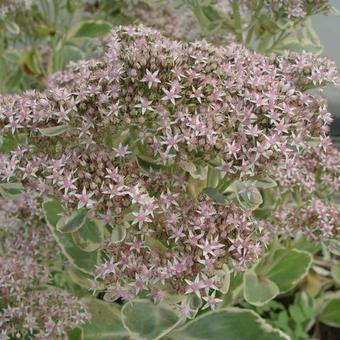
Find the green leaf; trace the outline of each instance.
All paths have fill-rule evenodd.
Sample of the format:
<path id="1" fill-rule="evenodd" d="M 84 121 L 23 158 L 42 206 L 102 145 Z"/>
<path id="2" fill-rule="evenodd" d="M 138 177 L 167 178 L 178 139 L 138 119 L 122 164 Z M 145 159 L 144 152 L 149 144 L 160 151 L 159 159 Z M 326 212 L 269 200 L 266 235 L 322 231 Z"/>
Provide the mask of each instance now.
<path id="1" fill-rule="evenodd" d="M 207 183 L 208 175 L 209 171 L 209 167 L 207 166 L 198 166 L 198 167 L 193 164 L 194 168 L 192 166 L 192 169 L 196 169 L 194 171 L 190 170 L 191 171 L 188 171 L 191 177 L 196 180 L 203 181 L 205 182 L 203 183 Z M 189 166 L 188 167 L 189 169 Z"/>
<path id="2" fill-rule="evenodd" d="M 44 202 L 42 206 L 43 208 L 44 215 L 47 223 L 52 226 L 55 227 L 63 214 L 63 208 L 59 201 L 55 200 L 49 200 Z"/>
<path id="3" fill-rule="evenodd" d="M 20 32 L 20 27 L 13 21 L 6 21 L 6 28 L 10 33 L 14 35 L 18 35 Z"/>
<path id="4" fill-rule="evenodd" d="M 160 164 L 156 161 L 151 158 L 144 155 L 139 154 L 137 155 L 136 156 L 138 165 L 143 169 L 146 171 L 148 171 L 151 169 L 156 170 L 154 171 L 159 171 L 165 168 L 164 167 L 164 166 Z"/>
<path id="5" fill-rule="evenodd" d="M 273 210 L 269 208 L 258 208 L 253 211 L 253 216 L 258 219 L 266 219 L 272 215 Z"/>
<path id="6" fill-rule="evenodd" d="M 71 280 L 75 283 L 84 288 L 89 289 L 92 287 L 91 281 L 93 280 L 93 276 L 85 273 L 73 267 L 69 267 L 68 269 L 67 267 L 67 272 Z"/>
<path id="7" fill-rule="evenodd" d="M 323 47 L 316 32 L 313 27 L 310 19 L 306 19 L 300 24 L 292 27 L 287 38 L 278 43 L 274 49 L 274 52 L 281 52 L 285 49 L 294 50 L 292 51 L 300 52 L 304 50 L 311 52 L 315 54 L 319 54 L 323 51 Z"/>
<path id="8" fill-rule="evenodd" d="M 272 281 L 266 278 L 262 278 L 253 272 L 249 271 L 244 274 L 244 297 L 246 301 L 253 305 L 258 306 L 262 306 L 277 296 L 280 292 L 278 286 Z"/>
<path id="9" fill-rule="evenodd" d="M 69 128 L 69 126 L 65 124 L 63 125 L 57 126 L 45 128 L 40 128 L 39 131 L 42 135 L 49 137 L 57 136 L 62 134 L 66 132 Z"/>
<path id="10" fill-rule="evenodd" d="M 193 162 L 187 161 L 180 161 L 179 164 L 180 168 L 187 172 L 194 177 L 193 175 L 197 173 L 197 168 Z"/>
<path id="11" fill-rule="evenodd" d="M 340 297 L 338 296 L 333 298 L 327 299 L 326 303 L 324 305 L 320 314 L 319 315 L 318 319 L 322 322 L 330 326 L 335 327 L 340 327 Z"/>
<path id="12" fill-rule="evenodd" d="M 111 147 L 116 148 L 121 144 L 124 145 L 129 144 L 130 139 L 133 139 L 133 131 L 130 129 L 120 130 L 113 134 L 111 129 L 108 129 L 104 134 L 104 143 L 107 147 Z"/>
<path id="13" fill-rule="evenodd" d="M 295 249 L 277 249 L 274 254 L 271 262 L 263 273 L 260 265 L 256 270 L 257 272 L 261 271 L 261 276 L 265 277 L 269 279 L 275 283 L 279 288 L 281 293 L 287 292 L 291 289 L 300 281 L 304 278 L 307 274 L 312 263 L 312 257 L 310 253 L 303 251 Z"/>
<path id="14" fill-rule="evenodd" d="M 65 45 L 63 48 L 62 57 L 63 55 L 63 65 L 64 67 L 72 61 L 76 61 L 84 58 L 84 54 L 82 50 L 79 47 L 71 45 Z"/>
<path id="15" fill-rule="evenodd" d="M 266 189 L 277 187 L 277 185 L 276 181 L 271 178 L 267 176 L 265 177 L 258 177 L 254 178 L 254 183 L 257 188 Z"/>
<path id="16" fill-rule="evenodd" d="M 134 337 L 150 340 L 160 339 L 173 329 L 181 320 L 177 313 L 166 305 L 160 304 L 156 305 L 152 302 L 148 300 L 136 299 L 125 304 L 122 309 L 122 318 L 125 328 L 129 330 L 130 334 Z"/>
<path id="17" fill-rule="evenodd" d="M 58 231 L 56 227 L 61 215 L 63 215 L 63 209 L 60 203 L 54 199 L 43 202 L 43 209 L 46 221 L 54 237 L 65 255 L 73 266 L 86 273 L 91 274 L 98 263 L 98 252 L 86 252 L 78 248 L 74 242 L 70 233 L 62 233 Z"/>
<path id="18" fill-rule="evenodd" d="M 325 240 L 325 245 L 330 252 L 335 255 L 340 256 L 340 241 L 335 239 L 330 239 L 326 241 Z"/>
<path id="19" fill-rule="evenodd" d="M 22 52 L 21 57 L 20 64 L 22 69 L 25 73 L 29 75 L 40 76 L 43 74 L 43 69 L 41 55 L 40 55 L 38 50 L 34 48 L 30 49 L 30 50 Z"/>
<path id="20" fill-rule="evenodd" d="M 5 198 L 15 198 L 21 195 L 21 194 L 24 190 L 24 188 L 22 184 L 20 183 L 0 183 L 0 194 Z"/>
<path id="21" fill-rule="evenodd" d="M 0 135 L 0 153 L 8 153 L 15 150 L 19 145 L 24 144 L 27 142 L 27 135 L 24 133 L 20 133 L 18 134 L 12 134 Z"/>
<path id="22" fill-rule="evenodd" d="M 215 21 L 222 20 L 224 17 L 223 12 L 220 11 L 212 5 L 208 6 L 201 6 L 203 12 L 206 17 L 211 21 Z"/>
<path id="23" fill-rule="evenodd" d="M 298 306 L 294 305 L 291 305 L 288 307 L 289 313 L 291 317 L 294 321 L 294 322 L 299 323 L 303 323 L 305 320 L 304 315 L 303 315 L 301 310 Z"/>
<path id="24" fill-rule="evenodd" d="M 211 23 L 211 20 L 207 17 L 203 11 L 202 6 L 194 6 L 192 10 L 193 10 L 193 13 L 195 16 L 200 25 L 204 28 L 208 27 Z"/>
<path id="25" fill-rule="evenodd" d="M 219 289 L 223 294 L 227 294 L 229 289 L 231 277 L 229 268 L 228 267 L 226 264 L 223 264 L 222 269 L 218 270 L 215 275 L 216 280 L 219 284 L 220 285 L 220 289 Z"/>
<path id="26" fill-rule="evenodd" d="M 315 318 L 315 301 L 310 295 L 303 291 L 295 295 L 295 302 L 293 302 L 301 308 L 302 312 L 309 321 L 314 318 Z"/>
<path id="27" fill-rule="evenodd" d="M 81 328 L 77 327 L 67 333 L 67 336 L 68 340 L 83 340 L 83 330 Z"/>
<path id="28" fill-rule="evenodd" d="M 111 238 L 111 242 L 114 244 L 122 242 L 125 238 L 127 233 L 126 229 L 127 228 L 122 225 L 117 225 L 111 228 L 114 228 L 112 229 Z"/>
<path id="29" fill-rule="evenodd" d="M 293 248 L 311 253 L 312 254 L 314 254 L 321 250 L 321 244 L 314 241 L 314 242 L 301 235 L 299 235 L 293 242 L 292 244 Z"/>
<path id="30" fill-rule="evenodd" d="M 109 32 L 111 28 L 111 27 L 110 23 L 104 21 L 98 20 L 85 20 L 87 21 L 82 21 L 78 23 L 70 29 L 67 35 L 68 40 L 76 38 L 98 38 L 103 36 Z"/>
<path id="31" fill-rule="evenodd" d="M 56 34 L 56 30 L 54 26 L 53 25 L 45 24 L 40 24 L 35 27 L 38 34 L 42 37 L 51 37 L 55 35 Z"/>
<path id="32" fill-rule="evenodd" d="M 84 54 L 83 52 L 79 47 L 72 45 L 66 44 L 68 45 L 61 45 L 55 52 L 53 58 L 53 72 L 64 69 L 71 61 L 76 61 L 84 58 Z"/>
<path id="33" fill-rule="evenodd" d="M 104 238 L 104 224 L 97 220 L 91 220 L 86 218 L 84 223 L 81 228 L 76 231 L 72 233 L 72 238 L 75 244 L 81 249 L 87 252 L 92 252 L 98 249 L 102 245 Z"/>
<path id="34" fill-rule="evenodd" d="M 22 70 L 18 67 L 16 71 L 11 73 L 6 79 L 5 82 L 5 86 L 9 93 L 10 92 L 15 92 L 20 88 L 22 80 L 23 80 L 23 74 Z"/>
<path id="35" fill-rule="evenodd" d="M 242 299 L 243 298 L 242 294 L 243 288 L 243 273 L 238 273 L 235 275 L 230 276 L 230 280 L 227 295 L 226 293 L 223 297 L 223 301 L 220 306 L 222 307 L 226 307 L 231 306 L 236 304 L 236 300 L 237 302 L 242 295 Z"/>
<path id="36" fill-rule="evenodd" d="M 214 167 L 210 166 L 208 166 L 207 177 L 207 187 L 210 188 L 217 188 L 221 180 L 221 171 L 218 169 Z"/>
<path id="37" fill-rule="evenodd" d="M 276 194 L 276 190 L 273 188 L 261 188 L 260 190 L 263 201 L 259 208 L 258 208 L 253 211 L 253 215 L 257 218 L 261 219 L 265 219 L 272 215 L 276 208 L 277 204 L 278 198 Z M 259 184 L 262 186 L 263 184 L 264 183 Z"/>
<path id="38" fill-rule="evenodd" d="M 194 200 L 197 201 L 199 196 L 204 189 L 206 185 L 206 179 L 196 179 L 192 177 L 190 177 L 187 184 L 187 190 Z"/>
<path id="39" fill-rule="evenodd" d="M 226 204 L 227 200 L 227 196 L 226 196 L 218 191 L 217 189 L 208 187 L 203 189 L 203 193 L 210 197 L 211 198 L 216 202 L 220 204 Z"/>
<path id="40" fill-rule="evenodd" d="M 338 263 L 332 265 L 331 269 L 331 273 L 333 278 L 336 283 L 340 285 L 340 262 L 336 262 Z"/>
<path id="41" fill-rule="evenodd" d="M 91 315 L 91 318 L 89 322 L 83 326 L 83 340 L 91 340 L 95 339 L 100 340 L 122 340 L 128 338 L 128 332 L 124 327 L 121 318 L 121 314 L 120 310 L 119 305 L 91 298 L 85 298 L 81 301 L 83 301 Z"/>
<path id="42" fill-rule="evenodd" d="M 57 230 L 64 233 L 71 233 L 76 231 L 81 228 L 84 224 L 87 218 L 85 209 L 81 209 L 76 211 L 70 216 L 65 218 L 60 219 L 58 223 L 57 224 Z"/>
<path id="43" fill-rule="evenodd" d="M 19 64 L 20 60 L 20 54 L 17 50 L 13 49 L 8 49 L 10 50 L 6 50 L 2 55 L 3 58 L 10 63 L 17 65 Z"/>
<path id="44" fill-rule="evenodd" d="M 67 11 L 71 14 L 74 13 L 75 8 L 75 4 L 73 0 L 66 0 L 66 7 Z"/>
<path id="45" fill-rule="evenodd" d="M 147 236 L 145 236 L 144 243 L 144 245 L 153 250 L 161 254 L 164 254 L 170 250 L 160 241 L 151 237 Z"/>
<path id="46" fill-rule="evenodd" d="M 197 20 L 202 27 L 204 31 L 206 31 L 210 33 L 222 27 L 225 31 L 230 31 L 232 28 L 232 22 L 228 16 L 224 12 L 220 10 L 212 4 L 203 5 L 202 3 L 192 4 L 192 10 Z"/>
<path id="47" fill-rule="evenodd" d="M 190 309 L 190 314 L 189 318 L 191 319 L 195 317 L 196 317 L 197 314 L 202 305 L 202 299 L 200 298 L 195 294 L 188 294 L 185 299 L 185 303 Z"/>
<path id="48" fill-rule="evenodd" d="M 247 209 L 255 210 L 256 209 L 263 203 L 263 200 L 261 194 L 254 184 L 250 182 L 244 182 L 236 181 L 232 183 L 232 185 L 228 188 L 228 192 L 229 190 L 233 190 L 236 195 L 238 202 L 242 208 Z M 247 188 L 251 187 L 251 193 L 247 193 Z"/>
<path id="49" fill-rule="evenodd" d="M 54 231 L 54 235 L 62 249 L 65 255 L 74 266 L 80 270 L 90 274 L 94 271 L 96 265 L 98 265 L 98 252 L 86 252 L 78 248 L 74 242 L 70 234 L 62 234 Z"/>
<path id="50" fill-rule="evenodd" d="M 227 308 L 206 313 L 189 322 L 182 327 L 170 333 L 168 337 L 173 340 L 230 340 L 273 340 L 284 339 L 289 340 L 289 337 L 279 330 L 274 328 L 263 320 L 260 316 L 251 310 L 235 308 Z"/>

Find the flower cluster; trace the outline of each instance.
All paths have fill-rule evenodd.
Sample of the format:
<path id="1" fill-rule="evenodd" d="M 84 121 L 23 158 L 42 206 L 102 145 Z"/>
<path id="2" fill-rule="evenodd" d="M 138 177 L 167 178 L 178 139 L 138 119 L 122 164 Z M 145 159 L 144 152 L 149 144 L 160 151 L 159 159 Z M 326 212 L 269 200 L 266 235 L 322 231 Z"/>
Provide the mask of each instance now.
<path id="1" fill-rule="evenodd" d="M 323 12 L 329 10 L 330 7 L 329 0 L 311 0 L 313 1 L 307 0 L 265 0 L 265 4 L 271 11 L 276 12 L 282 11 L 282 12 L 286 13 L 289 17 L 298 18 L 304 17 L 312 12 Z"/>
<path id="2" fill-rule="evenodd" d="M 4 248 L 10 250 L 10 257 L 15 251 L 15 255 L 26 256 L 27 254 L 39 263 L 43 263 L 47 269 L 49 264 L 55 262 L 59 254 L 56 251 L 57 245 L 51 233 L 46 230 L 45 223 L 41 206 L 41 199 L 39 194 L 33 191 L 25 191 L 20 196 L 13 198 L 0 198 L 0 231 L 2 236 Z"/>
<path id="3" fill-rule="evenodd" d="M 271 233 L 264 228 L 265 224 L 252 218 L 250 211 L 242 212 L 239 207 L 232 203 L 222 206 L 203 198 L 198 204 L 194 204 L 190 199 L 183 201 L 169 200 L 165 195 L 157 202 L 162 204 L 161 208 L 163 213 L 157 217 L 156 222 L 148 211 L 141 211 L 136 214 L 135 222 L 139 227 L 139 231 L 129 232 L 125 238 L 124 242 L 108 244 L 107 253 L 111 260 L 97 268 L 97 278 L 105 281 L 108 292 L 116 298 L 130 299 L 136 296 L 141 291 L 150 291 L 155 300 L 163 298 L 164 288 L 171 292 L 182 294 L 194 293 L 207 299 L 218 291 L 223 291 L 225 276 L 229 274 L 223 265 L 227 263 L 233 264 L 233 270 L 238 271 L 254 262 L 264 250 L 264 246 L 271 240 Z M 147 222 L 153 222 L 153 226 Z"/>
<path id="4" fill-rule="evenodd" d="M 69 330 L 84 323 L 88 318 L 83 306 L 72 296 L 67 292 L 49 286 L 49 271 L 45 263 L 53 261 L 56 245 L 52 236 L 48 234 L 45 227 L 38 227 L 33 224 L 26 228 L 16 225 L 22 218 L 28 223 L 26 218 L 22 214 L 25 208 L 21 203 L 35 200 L 26 193 L 24 197 L 13 201 L 8 199 L 4 202 L 0 201 L 2 214 L 7 213 L 6 220 L 1 219 L 1 231 L 5 233 L 5 240 L 2 245 L 3 253 L 0 258 L 0 339 L 20 338 L 49 339 L 56 339 L 63 338 Z M 15 229 L 3 224 L 12 220 L 11 226 L 15 226 Z M 26 213 L 30 209 L 26 207 Z"/>
<path id="5" fill-rule="evenodd" d="M 23 255 L 21 256 L 0 256 L 0 270 L 1 274 L 0 281 L 1 302 L 0 315 L 0 339 L 7 339 L 14 338 L 55 339 L 62 338 L 71 329 L 86 322 L 88 317 L 83 307 L 79 304 L 78 300 L 66 292 L 46 287 L 48 281 L 43 268 L 31 258 Z"/>
<path id="6" fill-rule="evenodd" d="M 318 191 L 327 192 L 327 191 L 336 192 L 340 190 L 340 152 L 327 143 L 331 143 L 329 138 L 326 138 L 323 143 L 326 145 L 317 147 L 311 146 L 306 147 L 302 152 L 295 154 L 292 158 L 280 163 L 276 169 L 273 169 L 271 176 L 276 179 L 283 189 L 291 191 L 298 190 L 303 195 L 314 194 Z"/>
<path id="7" fill-rule="evenodd" d="M 0 173 L 2 180 L 20 179 L 25 186 L 59 199 L 67 212 L 84 208 L 88 211 L 88 216 L 102 219 L 112 231 L 113 238 L 106 240 L 104 248 L 108 261 L 97 267 L 97 279 L 105 283 L 106 291 L 116 298 L 129 299 L 145 290 L 160 299 L 165 288 L 178 293 L 195 294 L 202 297 L 212 309 L 217 302 L 216 292 L 222 291 L 226 273 L 225 262 L 235 271 L 244 269 L 256 260 L 272 237 L 272 228 L 265 223 L 255 220 L 250 210 L 244 210 L 231 201 L 221 205 L 202 192 L 211 171 L 216 172 L 229 181 L 240 180 L 246 183 L 243 195 L 250 197 L 255 189 L 251 183 L 254 177 L 271 175 L 273 169 L 294 156 L 297 150 L 305 149 L 311 139 L 316 138 L 321 148 L 327 141 L 329 114 L 320 98 L 305 91 L 312 86 L 318 87 L 338 82 L 336 68 L 333 63 L 306 53 L 301 54 L 287 53 L 280 57 L 259 55 L 239 46 L 215 47 L 204 41 L 184 43 L 167 39 L 157 32 L 140 26 L 116 29 L 111 35 L 104 60 L 79 62 L 70 66 L 66 72 L 52 76 L 47 90 L 41 93 L 29 91 L 20 96 L 0 97 L 0 127 L 5 137 L 24 135 L 27 142 L 8 154 L 1 154 Z"/>
<path id="8" fill-rule="evenodd" d="M 330 140 L 326 139 L 324 145 L 320 146 L 310 146 L 305 148 L 303 152 L 297 154 L 293 157 L 280 164 L 277 168 L 273 169 L 272 177 L 280 184 L 279 194 L 282 196 L 292 193 L 294 199 L 289 201 L 278 209 L 270 222 L 277 227 L 277 232 L 287 236 L 292 237 L 297 231 L 311 239 L 325 239 L 334 237 L 339 234 L 340 226 L 340 210 L 333 198 L 340 190 L 340 151 L 328 144 Z"/>
<path id="9" fill-rule="evenodd" d="M 320 235 L 323 239 L 332 238 L 336 234 L 338 234 L 340 226 L 339 222 L 340 220 L 340 209 L 334 204 L 327 204 L 319 198 L 312 197 L 309 201 L 303 203 L 300 207 L 293 204 L 287 204 L 276 211 L 272 222 L 277 228 L 278 234 L 280 234 L 290 238 L 294 236 L 298 232 L 303 235 L 312 240 L 320 239 Z"/>
<path id="10" fill-rule="evenodd" d="M 0 200 L 0 223 L 1 229 L 11 234 L 17 233 L 20 228 L 24 225 L 30 226 L 35 224 L 36 225 L 40 225 L 43 219 L 43 215 L 40 204 L 39 200 L 39 196 L 36 192 L 28 191 L 23 193 L 18 197 L 14 199 L 4 198 Z"/>
<path id="11" fill-rule="evenodd" d="M 45 172 L 61 191 L 72 192 L 77 176 L 71 176 L 72 169 L 68 169 L 70 181 L 69 188 L 64 188 L 63 179 L 57 172 L 66 162 L 66 157 L 61 157 L 56 164 L 51 164 L 51 156 L 58 156 L 58 149 L 65 149 L 69 154 L 76 153 L 77 137 L 85 151 L 97 146 L 107 152 L 103 145 L 106 135 L 116 135 L 119 131 L 134 128 L 136 132 L 135 138 L 156 159 L 167 165 L 178 164 L 191 161 L 199 165 L 203 162 L 213 162 L 218 166 L 230 167 L 231 172 L 238 172 L 241 178 L 264 172 L 273 161 L 282 158 L 294 148 L 303 147 L 306 140 L 314 136 L 325 138 L 329 115 L 321 100 L 305 92 L 304 88 L 313 84 L 321 86 L 337 80 L 336 66 L 325 59 L 318 59 L 307 53 L 299 55 L 287 54 L 282 57 L 264 57 L 237 46 L 215 48 L 204 41 L 190 44 L 184 44 L 166 39 L 152 30 L 127 28 L 114 34 L 105 62 L 90 61 L 76 64 L 66 73 L 55 76 L 50 83 L 51 89 L 43 93 L 28 92 L 20 97 L 2 97 L 1 124 L 5 132 L 29 131 L 31 144 L 45 144 L 30 158 L 27 153 L 33 154 L 25 147 L 14 153 L 8 163 L 4 162 L 1 171 L 3 177 L 8 178 L 14 175 L 27 181 L 36 180 L 38 172 Z M 70 126 L 61 138 L 47 138 L 43 136 L 45 129 L 64 124 Z M 120 145 L 109 156 L 119 161 L 129 154 L 128 146 Z M 73 164 L 80 161 L 75 154 Z"/>

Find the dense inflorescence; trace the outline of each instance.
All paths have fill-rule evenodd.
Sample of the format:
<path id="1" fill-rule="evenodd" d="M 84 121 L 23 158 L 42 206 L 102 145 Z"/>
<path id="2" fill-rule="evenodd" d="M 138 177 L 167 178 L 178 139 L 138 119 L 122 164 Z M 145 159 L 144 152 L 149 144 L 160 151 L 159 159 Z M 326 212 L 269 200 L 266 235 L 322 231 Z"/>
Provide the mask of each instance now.
<path id="1" fill-rule="evenodd" d="M 289 201 L 278 209 L 270 222 L 278 228 L 278 232 L 290 237 L 298 232 L 312 239 L 327 238 L 331 238 L 339 234 L 340 226 L 340 210 L 337 204 L 334 200 L 334 195 L 340 191 L 340 152 L 330 145 L 330 141 L 326 139 L 324 145 L 320 147 L 312 146 L 306 147 L 303 152 L 297 154 L 283 162 L 275 169 L 273 169 L 272 176 L 280 185 L 280 195 L 292 194 L 295 199 L 295 204 Z"/>
<path id="2" fill-rule="evenodd" d="M 229 204 L 223 207 L 210 200 L 203 199 L 198 205 L 188 201 L 177 204 L 165 203 L 162 208 L 163 212 L 154 229 L 142 227 L 139 232 L 129 233 L 123 243 L 108 245 L 107 251 L 114 264 L 107 263 L 97 269 L 97 277 L 106 280 L 109 291 L 124 299 L 131 299 L 142 290 L 149 289 L 155 298 L 159 297 L 160 289 L 164 284 L 171 292 L 182 293 L 208 294 L 211 289 L 223 291 L 224 276 L 217 275 L 220 270 L 223 275 L 223 264 L 233 261 L 235 270 L 240 270 L 254 261 L 263 251 L 263 245 L 270 241 L 270 234 L 264 232 L 261 239 L 261 226 L 265 223 L 257 222 L 251 217 L 251 213 L 244 213 L 234 204 Z M 196 286 L 189 281 L 193 277 L 199 281 Z M 168 207 L 168 213 L 164 207 Z"/>
<path id="3" fill-rule="evenodd" d="M 340 211 L 338 207 L 334 204 L 328 204 L 318 198 L 314 197 L 299 206 L 291 204 L 287 204 L 276 211 L 272 223 L 278 228 L 278 233 L 287 237 L 293 237 L 298 232 L 311 240 L 318 240 L 321 236 L 323 239 L 332 238 L 339 231 Z"/>
<path id="4" fill-rule="evenodd" d="M 19 253 L 12 255 L 0 256 L 0 270 L 1 274 L 0 283 L 1 300 L 0 319 L 1 339 L 28 337 L 34 337 L 34 339 L 61 338 L 71 329 L 86 322 L 88 318 L 84 309 L 79 303 L 77 299 L 65 291 L 61 291 L 47 287 L 48 279 L 44 268 L 26 254 Z"/>
<path id="5" fill-rule="evenodd" d="M 273 169 L 271 176 L 277 180 L 283 189 L 291 191 L 296 190 L 305 197 L 308 195 L 314 194 L 318 191 L 328 192 L 327 191 L 335 192 L 340 190 L 340 153 L 337 149 L 330 145 L 330 139 L 327 138 L 323 147 L 308 146 L 304 148 L 303 152 L 297 153 L 291 158 L 279 164 L 276 170 Z"/>
<path id="6" fill-rule="evenodd" d="M 58 246 L 50 232 L 46 228 L 41 205 L 41 196 L 36 192 L 28 190 L 16 197 L 12 197 L 0 198 L 0 233 L 2 244 L 5 249 L 21 252 L 20 255 L 28 254 L 36 261 L 40 263 L 45 263 L 46 267 L 51 263 L 55 262 L 60 254 L 56 250 Z"/>
<path id="7" fill-rule="evenodd" d="M 0 200 L 0 223 L 1 229 L 11 234 L 16 234 L 23 224 L 28 226 L 33 224 L 42 225 L 43 215 L 39 199 L 39 194 L 32 191 L 28 191 L 23 193 L 18 197 L 14 199 L 4 198 Z"/>
<path id="8" fill-rule="evenodd" d="M 83 306 L 79 303 L 78 299 L 66 292 L 49 286 L 50 280 L 49 264 L 54 263 L 56 256 L 56 244 L 52 236 L 41 223 L 41 210 L 37 206 L 37 198 L 35 194 L 27 192 L 17 199 L 0 200 L 1 214 L 1 235 L 4 240 L 1 245 L 2 253 L 0 257 L 0 339 L 7 339 L 14 338 L 55 339 L 64 338 L 67 332 L 75 327 L 80 325 L 87 321 L 88 317 Z"/>
<path id="9" fill-rule="evenodd" d="M 188 45 L 166 39 L 153 31 L 133 31 L 129 32 L 121 31 L 112 40 L 113 47 L 108 51 L 105 63 L 91 61 L 80 63 L 66 73 L 55 77 L 50 84 L 52 89 L 43 93 L 27 92 L 23 97 L 3 97 L 1 114 L 4 131 L 20 132 L 31 128 L 30 139 L 34 144 L 46 139 L 39 129 L 68 123 L 70 129 L 63 134 L 63 140 L 47 140 L 63 147 L 62 142 L 72 144 L 72 137 L 79 136 L 81 147 L 87 150 L 92 144 L 100 146 L 104 143 L 106 134 L 114 135 L 118 129 L 138 128 L 136 138 L 149 149 L 153 156 L 166 164 L 172 164 L 190 161 L 220 162 L 239 172 L 241 177 L 250 176 L 265 170 L 268 164 L 290 152 L 292 147 L 304 146 L 305 141 L 314 135 L 323 137 L 329 117 L 323 102 L 302 90 L 311 84 L 322 86 L 336 79 L 336 67 L 325 59 L 317 59 L 310 54 L 294 55 L 267 58 L 234 45 L 228 48 L 216 48 L 204 42 L 199 42 Z M 2 169 L 3 175 L 8 178 L 12 175 L 15 168 L 19 177 L 32 178 L 39 169 L 39 160 L 29 161 L 24 148 L 23 155 L 13 155 L 11 162 Z M 114 158 L 123 157 L 131 151 L 116 148 Z M 16 164 L 20 157 L 26 160 L 25 168 Z M 40 150 L 43 155 L 50 146 L 47 142 L 46 147 Z M 58 148 L 52 148 L 56 155 Z"/>
<path id="10" fill-rule="evenodd" d="M 2 180 L 20 179 L 25 186 L 39 191 L 41 195 L 54 196 L 61 201 L 67 213 L 77 209 L 87 208 L 89 217 L 103 219 L 115 234 L 119 228 L 124 236 L 120 239 L 107 239 L 104 249 L 109 261 L 97 267 L 97 277 L 115 297 L 130 299 L 145 290 L 160 299 L 164 287 L 174 292 L 200 295 L 213 308 L 217 302 L 216 291 L 223 291 L 223 281 L 226 274 L 225 262 L 234 270 L 241 270 L 253 263 L 273 236 L 273 229 L 264 222 L 255 220 L 251 211 L 231 201 L 221 205 L 199 190 L 207 171 L 217 172 L 229 181 L 243 181 L 244 195 L 251 196 L 255 189 L 252 180 L 272 175 L 272 169 L 293 158 L 296 153 L 307 148 L 311 140 L 316 140 L 321 150 L 327 143 L 329 116 L 322 99 L 305 91 L 310 88 L 338 82 L 336 69 L 333 63 L 306 53 L 299 54 L 287 53 L 281 57 L 259 55 L 239 46 L 215 47 L 204 41 L 184 43 L 167 39 L 154 30 L 128 27 L 115 30 L 112 34 L 104 60 L 77 62 L 65 72 L 52 76 L 45 92 L 28 91 L 21 96 L 0 97 L 0 126 L 5 136 L 24 133 L 28 142 L 9 154 L 1 154 L 0 173 Z"/>

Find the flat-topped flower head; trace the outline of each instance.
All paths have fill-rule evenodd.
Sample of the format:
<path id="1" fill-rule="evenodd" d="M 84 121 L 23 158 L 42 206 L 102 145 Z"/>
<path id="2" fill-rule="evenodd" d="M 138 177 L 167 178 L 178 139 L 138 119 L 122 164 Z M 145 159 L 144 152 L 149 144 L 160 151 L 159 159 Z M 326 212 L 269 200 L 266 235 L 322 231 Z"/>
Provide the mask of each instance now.
<path id="1" fill-rule="evenodd" d="M 52 76 L 45 92 L 30 91 L 18 96 L 0 96 L 0 131 L 5 138 L 24 135 L 23 145 L 8 153 L 1 154 L 0 177 L 3 181 L 22 179 L 22 185 L 39 191 L 42 196 L 51 196 L 60 201 L 68 217 L 78 208 L 86 211 L 88 218 L 104 221 L 103 263 L 98 269 L 98 282 L 104 278 L 104 290 L 123 300 L 131 299 L 140 294 L 154 294 L 156 299 L 161 296 L 157 290 L 171 289 L 171 293 L 196 295 L 205 298 L 206 305 L 213 308 L 218 301 L 214 292 L 221 289 L 220 275 L 223 264 L 228 264 L 231 272 L 244 270 L 256 261 L 276 232 L 272 225 L 256 218 L 249 207 L 261 194 L 256 178 L 274 177 L 281 188 L 291 190 L 296 183 L 303 183 L 306 192 L 313 192 L 316 185 L 311 175 L 302 179 L 304 171 L 296 172 L 296 167 L 316 170 L 321 162 L 308 158 L 310 141 L 316 141 L 328 176 L 322 176 L 323 183 L 340 185 L 331 173 L 336 166 L 326 157 L 329 144 L 326 135 L 330 119 L 323 99 L 304 90 L 316 83 L 321 86 L 338 82 L 335 65 L 324 58 L 317 58 L 309 53 L 287 53 L 282 56 L 263 56 L 233 44 L 217 47 L 203 41 L 192 43 L 176 42 L 151 29 L 140 26 L 114 29 L 108 41 L 105 56 L 98 60 L 81 61 L 70 65 L 66 71 Z M 237 183 L 243 185 L 233 199 L 223 193 L 210 195 L 204 188 L 212 173 L 223 182 L 219 188 Z M 313 208 L 303 211 L 304 220 L 316 212 L 318 219 L 326 210 L 333 225 L 335 213 L 314 201 Z M 325 236 L 336 232 L 320 220 Z"/>

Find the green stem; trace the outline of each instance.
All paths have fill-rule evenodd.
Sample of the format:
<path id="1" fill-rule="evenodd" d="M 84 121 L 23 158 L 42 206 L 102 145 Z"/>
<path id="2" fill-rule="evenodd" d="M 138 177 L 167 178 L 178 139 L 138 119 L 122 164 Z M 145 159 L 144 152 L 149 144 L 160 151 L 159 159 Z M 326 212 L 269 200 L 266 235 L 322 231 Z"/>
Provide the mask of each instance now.
<path id="1" fill-rule="evenodd" d="M 225 189 L 227 189 L 234 180 L 234 178 L 230 178 L 228 174 L 225 174 L 225 175 L 219 182 L 216 188 L 218 191 L 223 193 Z"/>
<path id="2" fill-rule="evenodd" d="M 235 29 L 236 41 L 241 44 L 243 43 L 242 27 L 242 23 L 240 11 L 239 6 L 239 1 L 237 0 L 232 0 L 231 6 L 232 6 L 233 13 L 233 17 L 235 22 Z"/>
<path id="3" fill-rule="evenodd" d="M 256 25 L 256 21 L 258 20 L 259 16 L 260 13 L 264 3 L 264 0 L 260 0 L 257 5 L 251 17 L 250 24 L 248 27 L 248 32 L 246 38 L 246 46 L 250 48 L 249 44 L 250 45 L 252 38 Z"/>
<path id="4" fill-rule="evenodd" d="M 279 43 L 287 37 L 289 36 L 289 33 L 284 32 L 286 31 L 281 31 L 283 32 L 280 32 L 279 36 L 275 39 L 274 40 L 272 44 L 267 50 L 266 52 L 272 51 Z"/>
<path id="5" fill-rule="evenodd" d="M 291 29 L 292 29 L 302 23 L 304 19 L 300 19 L 296 21 L 295 21 L 293 25 L 290 28 L 290 30 L 286 31 L 281 31 L 279 35 L 275 40 L 274 38 L 273 44 L 265 51 L 267 52 L 271 52 L 278 44 L 289 36 L 291 32 Z"/>

